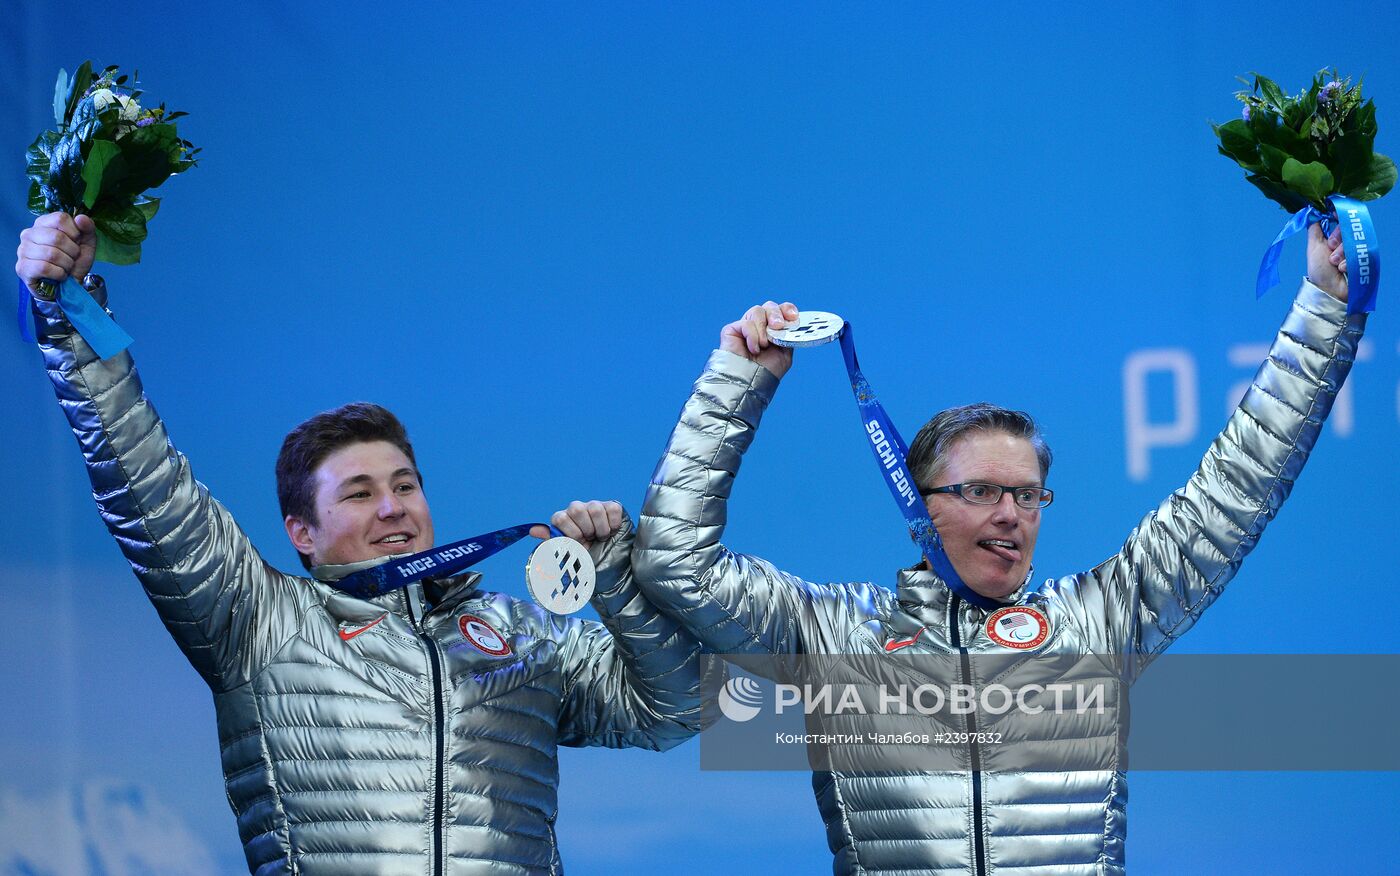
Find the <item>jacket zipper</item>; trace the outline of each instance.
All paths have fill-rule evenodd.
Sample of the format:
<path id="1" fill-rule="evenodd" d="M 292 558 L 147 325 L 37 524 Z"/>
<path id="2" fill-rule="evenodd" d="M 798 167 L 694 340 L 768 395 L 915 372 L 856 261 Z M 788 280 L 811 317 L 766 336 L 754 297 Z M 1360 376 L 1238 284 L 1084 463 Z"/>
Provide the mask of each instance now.
<path id="1" fill-rule="evenodd" d="M 443 820 L 445 807 L 445 755 L 444 751 L 445 725 L 443 694 L 442 669 L 440 665 L 440 649 L 414 614 L 412 598 L 405 598 L 409 615 L 419 637 L 425 644 L 432 673 L 434 710 L 434 788 L 432 812 L 433 836 L 433 876 L 443 876 L 445 869 L 445 833 Z"/>
<path id="2" fill-rule="evenodd" d="M 970 761 L 972 788 L 973 830 L 973 850 L 976 876 L 986 876 L 982 790 L 982 779 L 980 767 L 980 751 L 976 738 L 977 727 L 974 713 L 970 712 L 965 716 L 965 729 L 969 736 L 968 746 Z M 960 628 L 961 599 L 956 593 L 951 596 L 950 641 L 960 654 L 960 683 L 971 684 L 972 680 L 969 652 L 961 641 Z"/>

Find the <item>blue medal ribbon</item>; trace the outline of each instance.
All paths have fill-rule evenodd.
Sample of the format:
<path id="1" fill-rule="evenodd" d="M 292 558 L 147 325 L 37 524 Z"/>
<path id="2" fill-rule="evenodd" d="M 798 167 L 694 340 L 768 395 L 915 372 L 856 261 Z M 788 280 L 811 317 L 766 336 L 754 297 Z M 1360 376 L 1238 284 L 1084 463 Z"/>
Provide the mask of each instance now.
<path id="1" fill-rule="evenodd" d="M 853 392 L 870 447 L 890 492 L 905 518 L 907 525 L 933 570 L 951 589 L 967 602 L 987 610 L 1003 607 L 1006 603 L 978 594 L 964 583 L 949 560 L 922 498 L 906 464 L 907 446 L 880 403 L 874 390 L 861 371 L 855 349 L 852 325 L 847 321 L 840 338 L 840 345 Z"/>
<path id="2" fill-rule="evenodd" d="M 1380 276 L 1380 246 L 1367 208 L 1362 202 L 1335 194 L 1330 200 L 1335 212 L 1336 220 L 1341 229 L 1341 237 L 1347 260 L 1348 314 L 1374 312 Z"/>
<path id="3" fill-rule="evenodd" d="M 1329 200 L 1334 212 L 1326 215 L 1311 206 L 1299 210 L 1290 217 L 1263 256 L 1256 281 L 1256 298 L 1261 297 L 1279 283 L 1278 262 L 1286 241 L 1311 225 L 1321 222 L 1325 234 L 1340 224 L 1342 243 L 1347 260 L 1348 314 L 1374 312 L 1380 274 L 1380 248 L 1367 207 L 1362 202 L 1340 195 L 1333 195 Z"/>
<path id="4" fill-rule="evenodd" d="M 1296 212 L 1290 217 L 1265 253 L 1261 262 L 1256 282 L 1256 299 L 1260 298 L 1280 282 L 1278 264 L 1285 242 L 1312 224 L 1322 220 L 1322 214 L 1310 205 Z"/>
<path id="5" fill-rule="evenodd" d="M 395 591 L 423 578 L 445 578 L 463 570 L 501 551 L 527 536 L 532 526 L 545 525 L 528 523 L 510 527 L 388 561 L 381 565 L 353 573 L 337 581 L 327 582 L 333 587 L 355 598 L 370 599 Z M 549 532 L 556 537 L 563 534 L 550 525 Z"/>
<path id="6" fill-rule="evenodd" d="M 21 339 L 26 343 L 34 343 L 36 339 L 36 333 L 33 326 L 31 308 L 32 295 L 26 283 L 21 279 L 17 278 L 18 286 L 18 303 L 17 318 Z"/>
<path id="7" fill-rule="evenodd" d="M 125 350 L 134 340 L 106 312 L 79 283 L 70 278 L 59 287 L 57 301 L 67 319 L 101 359 L 108 359 Z M 18 311 L 17 316 L 21 337 L 27 342 L 35 342 L 30 313 L 31 292 L 21 279 Z"/>

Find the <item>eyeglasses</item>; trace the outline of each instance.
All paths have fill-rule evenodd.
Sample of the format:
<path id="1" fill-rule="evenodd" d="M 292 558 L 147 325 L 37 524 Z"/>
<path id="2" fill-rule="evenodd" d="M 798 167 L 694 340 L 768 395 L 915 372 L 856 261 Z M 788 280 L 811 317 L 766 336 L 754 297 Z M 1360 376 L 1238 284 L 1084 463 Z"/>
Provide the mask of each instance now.
<path id="1" fill-rule="evenodd" d="M 1014 501 L 1019 507 L 1029 510 L 1044 508 L 1053 502 L 1053 491 L 1045 488 L 1028 486 L 1017 487 L 983 483 L 962 483 L 920 490 L 920 494 L 926 497 L 938 493 L 951 493 L 956 494 L 966 501 L 977 505 L 997 505 L 1005 492 L 1010 492 Z"/>

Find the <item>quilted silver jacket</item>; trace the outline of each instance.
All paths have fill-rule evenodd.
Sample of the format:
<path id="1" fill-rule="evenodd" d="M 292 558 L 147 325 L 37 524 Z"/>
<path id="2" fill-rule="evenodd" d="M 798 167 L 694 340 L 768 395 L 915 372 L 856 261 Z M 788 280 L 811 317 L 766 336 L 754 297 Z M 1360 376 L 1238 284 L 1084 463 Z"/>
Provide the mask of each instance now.
<path id="1" fill-rule="evenodd" d="M 694 388 L 654 477 L 643 511 L 632 562 L 642 591 L 719 653 L 730 655 L 865 654 L 873 661 L 935 654 L 967 670 L 973 658 L 1010 653 L 989 636 L 987 613 L 954 595 L 931 571 L 902 571 L 895 591 L 871 584 L 814 585 L 779 571 L 761 559 L 731 553 L 720 543 L 733 479 L 778 383 L 771 373 L 744 358 L 716 350 Z M 1116 555 L 1091 570 L 1020 590 L 1006 602 L 1036 608 L 1048 622 L 1049 634 L 1037 654 L 1120 654 L 1126 682 L 1188 629 L 1221 592 L 1291 490 L 1351 364 L 1365 320 L 1325 293 L 1305 282 L 1252 386 L 1190 480 L 1141 521 Z M 973 738 L 960 754 L 965 768 L 934 772 L 821 771 L 812 778 L 837 874 L 1120 874 L 1124 871 L 1127 791 L 1121 760 L 1098 769 L 1062 771 L 988 771 Z"/>
<path id="2" fill-rule="evenodd" d="M 550 874 L 562 872 L 555 836 L 558 772 L 557 745 L 638 746 L 663 751 L 692 736 L 708 719 L 723 665 L 707 672 L 695 641 L 639 597 L 630 576 L 631 525 L 594 549 L 599 583 L 593 602 L 605 623 L 555 616 L 530 603 L 479 589 L 475 573 L 441 582 L 435 605 L 428 605 L 423 582 L 369 601 L 348 597 L 321 581 L 285 574 L 266 564 L 228 513 L 193 476 L 186 458 L 173 448 L 126 352 L 101 362 L 52 303 L 36 302 L 47 371 L 85 457 L 100 512 L 176 642 L 213 691 L 225 783 L 251 872 L 258 874 Z"/>

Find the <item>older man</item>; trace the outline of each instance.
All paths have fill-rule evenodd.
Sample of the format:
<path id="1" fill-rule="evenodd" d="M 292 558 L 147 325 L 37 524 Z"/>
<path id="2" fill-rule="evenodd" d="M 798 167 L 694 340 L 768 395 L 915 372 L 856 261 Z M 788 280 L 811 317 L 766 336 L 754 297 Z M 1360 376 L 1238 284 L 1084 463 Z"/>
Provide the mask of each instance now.
<path id="1" fill-rule="evenodd" d="M 682 412 L 645 503 L 633 560 L 638 586 L 714 651 L 737 659 L 793 655 L 869 655 L 868 662 L 941 657 L 965 682 L 982 683 L 972 659 L 994 660 L 1021 652 L 1040 655 L 1121 654 L 1126 681 L 1185 632 L 1220 593 L 1288 493 L 1353 360 L 1365 317 L 1347 315 L 1345 264 L 1338 237 L 1327 241 L 1315 225 L 1310 232 L 1307 275 L 1270 353 L 1246 396 L 1187 484 L 1144 518 L 1116 555 L 1088 571 L 1032 586 L 1029 575 L 1044 508 L 1054 498 L 1045 484 L 1052 457 L 1030 416 L 985 404 L 940 413 L 916 437 L 907 460 L 961 586 L 954 590 L 925 563 L 899 572 L 895 590 L 871 584 L 815 585 L 781 572 L 763 560 L 730 552 L 720 542 L 734 476 L 793 353 L 769 342 L 769 331 L 786 325 L 797 309 L 768 302 L 727 327 Z M 925 772 L 838 768 L 814 773 L 814 786 L 838 874 L 1043 872 L 1061 875 L 1123 873 L 1127 776 L 1109 747 L 1109 761 L 1096 769 L 987 769 L 988 749 L 969 732 L 947 759 Z"/>
<path id="2" fill-rule="evenodd" d="M 276 468 L 285 528 L 311 576 L 286 575 L 266 564 L 225 509 L 194 479 L 186 458 L 172 447 L 127 353 L 101 361 L 39 284 L 86 276 L 94 257 L 94 228 L 89 218 L 50 213 L 21 235 L 16 271 L 34 294 L 46 370 L 83 451 L 101 514 L 176 641 L 213 692 L 225 779 L 251 872 L 258 874 L 551 874 L 561 872 L 556 840 L 558 745 L 670 748 L 700 730 L 720 675 L 703 667 L 697 643 L 638 596 L 629 569 L 631 525 L 616 503 L 575 503 L 552 517 L 557 528 L 588 546 L 599 568 L 595 606 L 604 623 L 557 617 L 530 603 L 481 589 L 477 573 L 417 581 L 377 597 L 344 591 L 348 575 L 435 546 L 435 528 L 411 445 L 399 420 L 382 407 L 357 403 L 312 417 L 287 436 Z M 99 279 L 86 284 L 100 305 L 107 293 Z"/>

